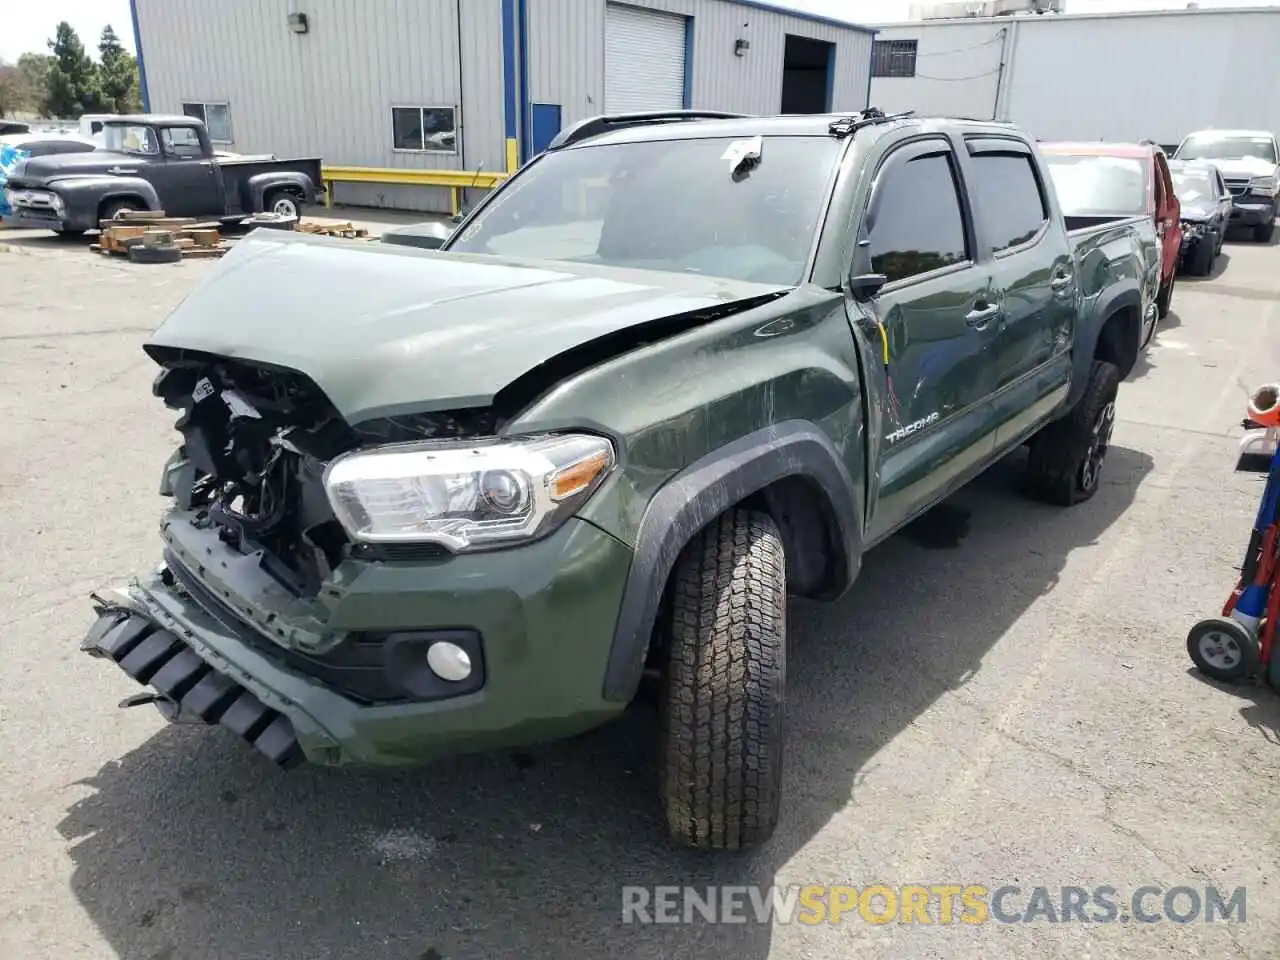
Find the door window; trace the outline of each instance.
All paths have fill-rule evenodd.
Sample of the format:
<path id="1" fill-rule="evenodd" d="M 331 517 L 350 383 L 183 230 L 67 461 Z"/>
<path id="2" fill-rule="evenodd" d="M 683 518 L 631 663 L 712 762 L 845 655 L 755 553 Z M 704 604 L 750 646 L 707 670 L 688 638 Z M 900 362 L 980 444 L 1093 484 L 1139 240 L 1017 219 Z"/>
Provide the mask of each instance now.
<path id="1" fill-rule="evenodd" d="M 1041 186 L 1030 157 L 1020 153 L 983 153 L 974 154 L 969 165 L 972 172 L 970 188 L 993 252 L 999 252 L 1025 243 L 1037 235 L 1048 220 L 1047 208 Z"/>
<path id="2" fill-rule="evenodd" d="M 198 158 L 203 156 L 203 150 L 197 133 L 193 127 L 166 127 L 161 130 L 161 138 L 165 155 L 182 158 Z"/>
<path id="3" fill-rule="evenodd" d="M 872 271 L 886 276 L 890 283 L 970 260 L 966 229 L 952 160 L 948 151 L 915 157 L 905 162 L 887 164 L 878 175 L 875 223 L 868 237 Z"/>

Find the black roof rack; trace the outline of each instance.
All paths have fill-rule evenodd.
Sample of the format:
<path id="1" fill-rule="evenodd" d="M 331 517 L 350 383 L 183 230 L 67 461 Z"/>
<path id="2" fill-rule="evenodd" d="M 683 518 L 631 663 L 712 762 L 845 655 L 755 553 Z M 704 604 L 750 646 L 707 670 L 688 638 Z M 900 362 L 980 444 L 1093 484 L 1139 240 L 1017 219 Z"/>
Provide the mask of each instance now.
<path id="1" fill-rule="evenodd" d="M 915 115 L 915 111 L 907 111 L 886 115 L 882 110 L 872 107 L 868 107 L 856 114 L 835 120 L 830 123 L 828 128 L 830 135 L 842 138 L 851 135 L 859 129 L 871 125 L 909 118 Z"/>
<path id="2" fill-rule="evenodd" d="M 710 119 L 749 119 L 751 115 L 703 110 L 682 110 L 674 111 L 641 112 L 612 115 L 601 115 L 583 120 L 560 132 L 545 149 L 552 150 L 563 148 L 601 134 L 630 127 L 651 124 Z"/>

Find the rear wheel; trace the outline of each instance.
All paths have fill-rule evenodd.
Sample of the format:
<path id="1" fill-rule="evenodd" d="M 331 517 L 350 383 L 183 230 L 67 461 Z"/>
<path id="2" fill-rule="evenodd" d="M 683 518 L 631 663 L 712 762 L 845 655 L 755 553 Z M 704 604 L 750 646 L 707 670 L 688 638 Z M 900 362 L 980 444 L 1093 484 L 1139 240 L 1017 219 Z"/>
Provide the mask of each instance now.
<path id="1" fill-rule="evenodd" d="M 1033 438 L 1024 483 L 1025 492 L 1033 498 L 1061 506 L 1071 506 L 1091 498 L 1099 487 L 1102 468 L 1109 448 L 1115 421 L 1115 405 L 1120 380 L 1118 366 L 1106 361 L 1094 360 L 1090 370 L 1089 381 L 1083 396 L 1070 413 L 1049 425 Z"/>
<path id="2" fill-rule="evenodd" d="M 1176 278 L 1176 269 L 1170 275 L 1166 281 L 1160 286 L 1157 298 L 1157 315 L 1159 319 L 1165 319 L 1171 308 L 1171 304 Z"/>
<path id="3" fill-rule="evenodd" d="M 279 216 L 295 219 L 301 218 L 302 200 L 300 195 L 293 191 L 285 189 L 278 189 L 268 193 L 264 199 L 264 210 Z"/>
<path id="4" fill-rule="evenodd" d="M 1231 682 L 1240 680 L 1251 675 L 1257 665 L 1259 652 L 1257 642 L 1243 625 L 1230 618 L 1216 617 L 1201 621 L 1192 628 L 1187 637 L 1187 652 L 1200 672 L 1218 681 Z"/>
<path id="5" fill-rule="evenodd" d="M 662 711 L 660 763 L 661 794 L 669 835 L 680 844 L 703 850 L 733 850 L 757 845 L 772 836 L 780 815 L 786 632 L 786 589 L 784 552 L 778 530 L 767 513 L 734 508 L 713 521 L 686 546 L 672 573 L 670 610 L 665 627 L 669 646 Z"/>

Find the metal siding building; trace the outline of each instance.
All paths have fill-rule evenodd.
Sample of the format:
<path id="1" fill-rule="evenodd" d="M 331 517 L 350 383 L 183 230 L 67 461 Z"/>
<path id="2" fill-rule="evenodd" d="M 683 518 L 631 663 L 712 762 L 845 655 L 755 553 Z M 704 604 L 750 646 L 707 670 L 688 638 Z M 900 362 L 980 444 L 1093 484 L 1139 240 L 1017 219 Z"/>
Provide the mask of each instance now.
<path id="1" fill-rule="evenodd" d="M 238 152 L 320 156 L 329 165 L 499 172 L 537 151 L 561 127 L 610 109 L 605 90 L 632 91 L 622 109 L 677 106 L 766 114 L 782 112 L 784 51 L 788 35 L 828 43 L 826 106 L 848 112 L 867 105 L 873 30 L 738 0 L 629 0 L 624 8 L 596 0 L 131 0 L 148 110 L 207 114 L 211 130 L 229 125 L 225 147 Z M 436 211 L 450 209 L 445 189 L 345 182 L 335 188 L 339 202 Z M 305 14 L 305 28 L 289 22 Z"/>
<path id="2" fill-rule="evenodd" d="M 873 77 L 871 100 L 877 107 L 1014 120 L 1039 139 L 1135 140 L 1145 138 L 1171 146 L 1197 127 L 1280 129 L 1280 103 L 1273 95 L 1280 83 L 1280 8 L 1188 10 L 1097 15 L 1049 15 L 920 22 L 880 26 L 876 41 L 916 40 L 913 77 Z"/>

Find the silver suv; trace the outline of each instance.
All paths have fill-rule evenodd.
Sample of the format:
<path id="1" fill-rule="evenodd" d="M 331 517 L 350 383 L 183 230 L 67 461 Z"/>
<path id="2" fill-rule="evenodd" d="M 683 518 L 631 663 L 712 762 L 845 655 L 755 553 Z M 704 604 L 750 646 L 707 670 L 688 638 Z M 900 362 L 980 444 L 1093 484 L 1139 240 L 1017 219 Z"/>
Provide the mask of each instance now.
<path id="1" fill-rule="evenodd" d="M 1174 153 L 1174 159 L 1211 161 L 1219 168 L 1232 197 L 1231 224 L 1252 228 L 1254 240 L 1268 243 L 1272 238 L 1280 191 L 1280 147 L 1274 134 L 1263 130 L 1211 130 L 1195 131 L 1185 138 Z"/>

